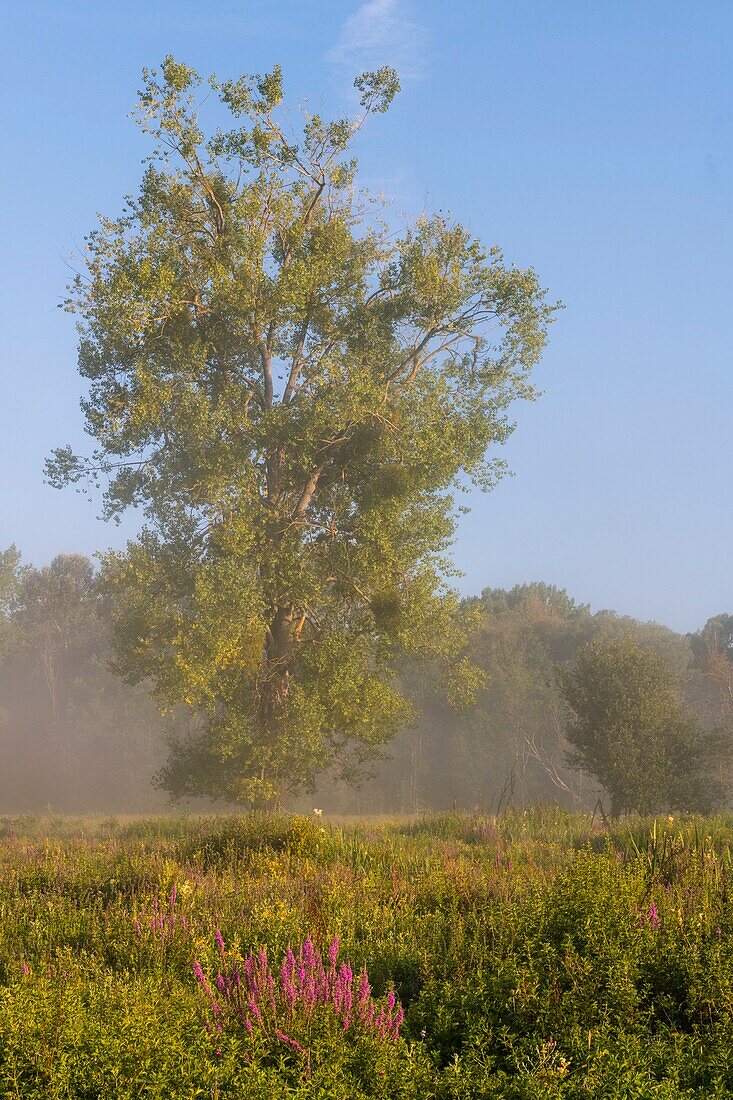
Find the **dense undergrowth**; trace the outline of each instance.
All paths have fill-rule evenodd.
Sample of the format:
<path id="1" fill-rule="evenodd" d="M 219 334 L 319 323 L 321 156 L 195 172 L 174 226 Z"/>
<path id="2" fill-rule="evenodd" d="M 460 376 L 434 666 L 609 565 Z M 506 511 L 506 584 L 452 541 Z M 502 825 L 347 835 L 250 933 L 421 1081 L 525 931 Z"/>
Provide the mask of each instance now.
<path id="1" fill-rule="evenodd" d="M 733 1095 L 733 818 L 630 820 L 608 829 L 586 817 L 541 810 L 493 820 L 458 814 L 417 820 L 343 825 L 303 817 L 169 818 L 123 823 L 40 818 L 0 819 L 0 1096 L 29 1098 L 311 1097 L 397 1100 L 401 1098 L 726 1097 Z"/>

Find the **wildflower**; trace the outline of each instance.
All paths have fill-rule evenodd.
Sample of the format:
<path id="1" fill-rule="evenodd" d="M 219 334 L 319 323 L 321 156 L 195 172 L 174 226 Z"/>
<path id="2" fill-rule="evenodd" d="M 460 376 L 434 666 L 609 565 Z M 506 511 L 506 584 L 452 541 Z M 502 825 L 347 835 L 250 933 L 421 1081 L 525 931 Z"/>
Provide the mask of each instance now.
<path id="1" fill-rule="evenodd" d="M 300 1043 L 280 1030 L 276 1030 L 275 1033 L 276 1037 L 282 1042 L 289 1046 L 298 1053 L 305 1055 L 307 1053 Z"/>
<path id="2" fill-rule="evenodd" d="M 362 1014 L 370 998 L 371 990 L 366 967 L 364 967 L 360 976 L 357 1001 L 359 1009 Z"/>
<path id="3" fill-rule="evenodd" d="M 318 818 L 322 817 L 323 813 L 323 810 L 319 808 L 314 808 L 313 811 L 314 815 Z"/>
<path id="4" fill-rule="evenodd" d="M 280 966 L 279 980 L 276 981 L 264 950 L 257 955 L 251 952 L 228 972 L 218 973 L 213 981 L 222 1000 L 218 1002 L 199 962 L 194 963 L 194 976 L 209 1000 L 214 1020 L 209 1034 L 218 1034 L 229 1020 L 236 1021 L 235 1026 L 243 1026 L 246 1033 L 251 1034 L 257 1029 L 264 1037 L 275 1034 L 293 1049 L 311 1056 L 292 1040 L 290 1024 L 310 1017 L 321 1009 L 333 1012 L 346 1032 L 356 1023 L 387 1041 L 397 1041 L 405 1013 L 398 1003 L 394 989 L 390 989 L 381 1007 L 373 1002 L 368 974 L 365 966 L 357 977 L 347 963 L 338 964 L 339 939 L 335 935 L 328 952 L 328 969 L 321 954 L 308 936 L 296 954 L 289 948 Z M 287 1032 L 281 1030 L 287 1020 Z"/>
<path id="5" fill-rule="evenodd" d="M 646 915 L 649 926 L 655 929 L 659 928 L 661 923 L 656 905 L 652 899 L 651 901 Z"/>
<path id="6" fill-rule="evenodd" d="M 194 976 L 206 995 L 209 999 L 214 1009 L 215 1014 L 217 1014 L 216 1002 L 210 985 L 199 962 L 195 960 L 193 967 Z"/>
<path id="7" fill-rule="evenodd" d="M 329 959 L 331 967 L 335 967 L 336 961 L 338 956 L 340 943 L 339 942 L 339 938 L 337 934 L 335 934 L 329 949 Z"/>

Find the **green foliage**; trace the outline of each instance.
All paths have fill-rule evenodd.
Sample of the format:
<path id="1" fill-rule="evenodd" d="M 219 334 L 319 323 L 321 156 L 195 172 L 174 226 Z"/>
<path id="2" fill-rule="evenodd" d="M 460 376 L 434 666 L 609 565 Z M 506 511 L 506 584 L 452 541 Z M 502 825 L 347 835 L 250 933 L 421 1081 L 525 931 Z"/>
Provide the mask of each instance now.
<path id="1" fill-rule="evenodd" d="M 673 670 L 684 705 L 699 717 L 707 732 L 724 726 L 726 735 L 707 740 L 716 778 L 722 788 L 730 787 L 728 714 L 733 676 L 733 662 L 716 650 L 714 656 L 696 657 L 695 641 L 655 623 L 642 623 L 606 610 L 595 613 L 555 586 L 537 582 L 504 589 L 485 589 L 481 596 L 464 599 L 456 612 L 463 648 L 452 658 L 400 662 L 400 684 L 420 715 L 416 723 L 398 734 L 387 761 L 375 768 L 375 775 L 356 793 L 325 782 L 318 786 L 314 804 L 342 812 L 446 809 L 454 805 L 479 809 L 522 808 L 539 800 L 592 809 L 599 797 L 594 781 L 567 764 L 565 730 L 568 710 L 556 680 L 556 665 L 571 663 L 580 649 L 594 638 L 611 641 L 633 631 L 641 648 L 657 655 Z M 387 597 L 379 610 L 386 618 L 393 608 Z"/>
<path id="2" fill-rule="evenodd" d="M 655 652 L 642 648 L 630 633 L 620 640 L 596 639 L 581 650 L 574 666 L 559 671 L 560 689 L 571 712 L 566 735 L 571 748 L 569 758 L 572 765 L 597 778 L 610 795 L 613 815 L 623 812 L 655 813 L 663 808 L 706 810 L 722 799 L 722 790 L 710 774 L 714 754 L 722 752 L 723 744 L 718 732 L 704 732 L 697 717 L 685 711 L 675 694 L 676 679 L 668 664 Z"/>
<path id="3" fill-rule="evenodd" d="M 23 570 L 20 563 L 21 557 L 15 546 L 12 545 L 5 550 L 0 552 L 0 659 L 4 656 L 12 644 L 12 615 L 14 604 L 22 583 Z"/>
<path id="4" fill-rule="evenodd" d="M 0 820 L 0 1094 L 40 1100 L 152 1097 L 167 1100 L 195 1096 L 380 1100 L 448 1100 L 605 1097 L 728 1098 L 733 1088 L 733 921 L 728 900 L 733 885 L 732 818 L 630 819 L 608 831 L 588 815 L 571 815 L 554 809 L 492 817 L 453 815 L 343 827 L 300 817 L 164 818 L 127 822 L 32 818 Z M 336 933 L 356 972 L 366 965 L 378 1000 L 393 986 L 407 1013 L 399 1041 L 388 1043 L 355 1028 L 345 1030 L 324 1011 L 298 1033 L 303 1053 L 268 1035 L 228 1025 L 218 1033 L 193 972 L 194 959 L 212 976 L 229 958 L 265 948 L 273 960 L 308 937 L 325 946 Z M 226 960 L 215 942 L 218 928 L 226 945 Z"/>
<path id="5" fill-rule="evenodd" d="M 397 76 L 388 67 L 358 78 L 362 115 L 330 122 L 307 114 L 299 137 L 285 128 L 281 72 L 210 85 L 236 124 L 207 136 L 197 111 L 200 77 L 169 57 L 159 73 L 146 73 L 138 119 L 157 144 L 138 193 L 118 220 L 105 220 L 87 240 L 88 274 L 75 283 L 68 307 L 80 316 L 80 372 L 89 383 L 85 425 L 99 448 L 88 462 L 61 448 L 48 468 L 52 483 L 104 480 L 107 515 L 138 505 L 146 516 L 146 529 L 124 554 L 109 555 L 104 569 L 114 608 L 118 670 L 132 682 L 151 677 L 163 707 L 184 703 L 196 716 L 199 734 L 175 749 L 161 780 L 172 794 L 206 793 L 238 800 L 264 800 L 343 760 L 350 775 L 406 722 L 410 710 L 393 681 L 393 659 L 403 650 L 450 655 L 462 644 L 443 579 L 455 524 L 452 490 L 467 479 L 488 488 L 503 471 L 492 450 L 512 431 L 506 410 L 515 399 L 534 396 L 527 375 L 540 356 L 553 312 L 533 270 L 517 268 L 443 216 L 423 217 L 395 237 L 354 187 L 355 163 L 345 153 L 367 115 L 385 110 L 398 90 Z"/>

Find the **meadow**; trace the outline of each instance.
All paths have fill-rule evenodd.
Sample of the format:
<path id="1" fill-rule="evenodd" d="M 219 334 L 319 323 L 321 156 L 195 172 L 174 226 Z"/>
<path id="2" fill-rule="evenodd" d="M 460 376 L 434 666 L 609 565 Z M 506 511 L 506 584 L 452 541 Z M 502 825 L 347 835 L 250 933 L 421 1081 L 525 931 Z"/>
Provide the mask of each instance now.
<path id="1" fill-rule="evenodd" d="M 456 814 L 380 822 L 342 823 L 306 816 L 174 817 L 126 821 L 33 817 L 0 819 L 0 1096 L 30 1098 L 355 1098 L 465 1100 L 469 1098 L 726 1097 L 733 1095 L 733 817 L 626 819 L 609 827 L 596 819 L 542 808 L 493 818 Z"/>

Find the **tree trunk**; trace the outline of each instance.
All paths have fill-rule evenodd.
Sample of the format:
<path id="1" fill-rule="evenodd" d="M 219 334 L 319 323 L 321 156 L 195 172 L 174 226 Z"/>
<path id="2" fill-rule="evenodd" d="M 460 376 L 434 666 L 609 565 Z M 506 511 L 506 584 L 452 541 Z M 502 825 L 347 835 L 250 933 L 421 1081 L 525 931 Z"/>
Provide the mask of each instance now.
<path id="1" fill-rule="evenodd" d="M 263 730 L 268 734 L 273 734 L 276 728 L 279 716 L 288 698 L 290 687 L 290 663 L 293 647 L 293 636 L 294 608 L 290 605 L 279 607 L 276 612 L 267 633 L 264 658 L 264 674 L 261 696 L 260 719 Z"/>

